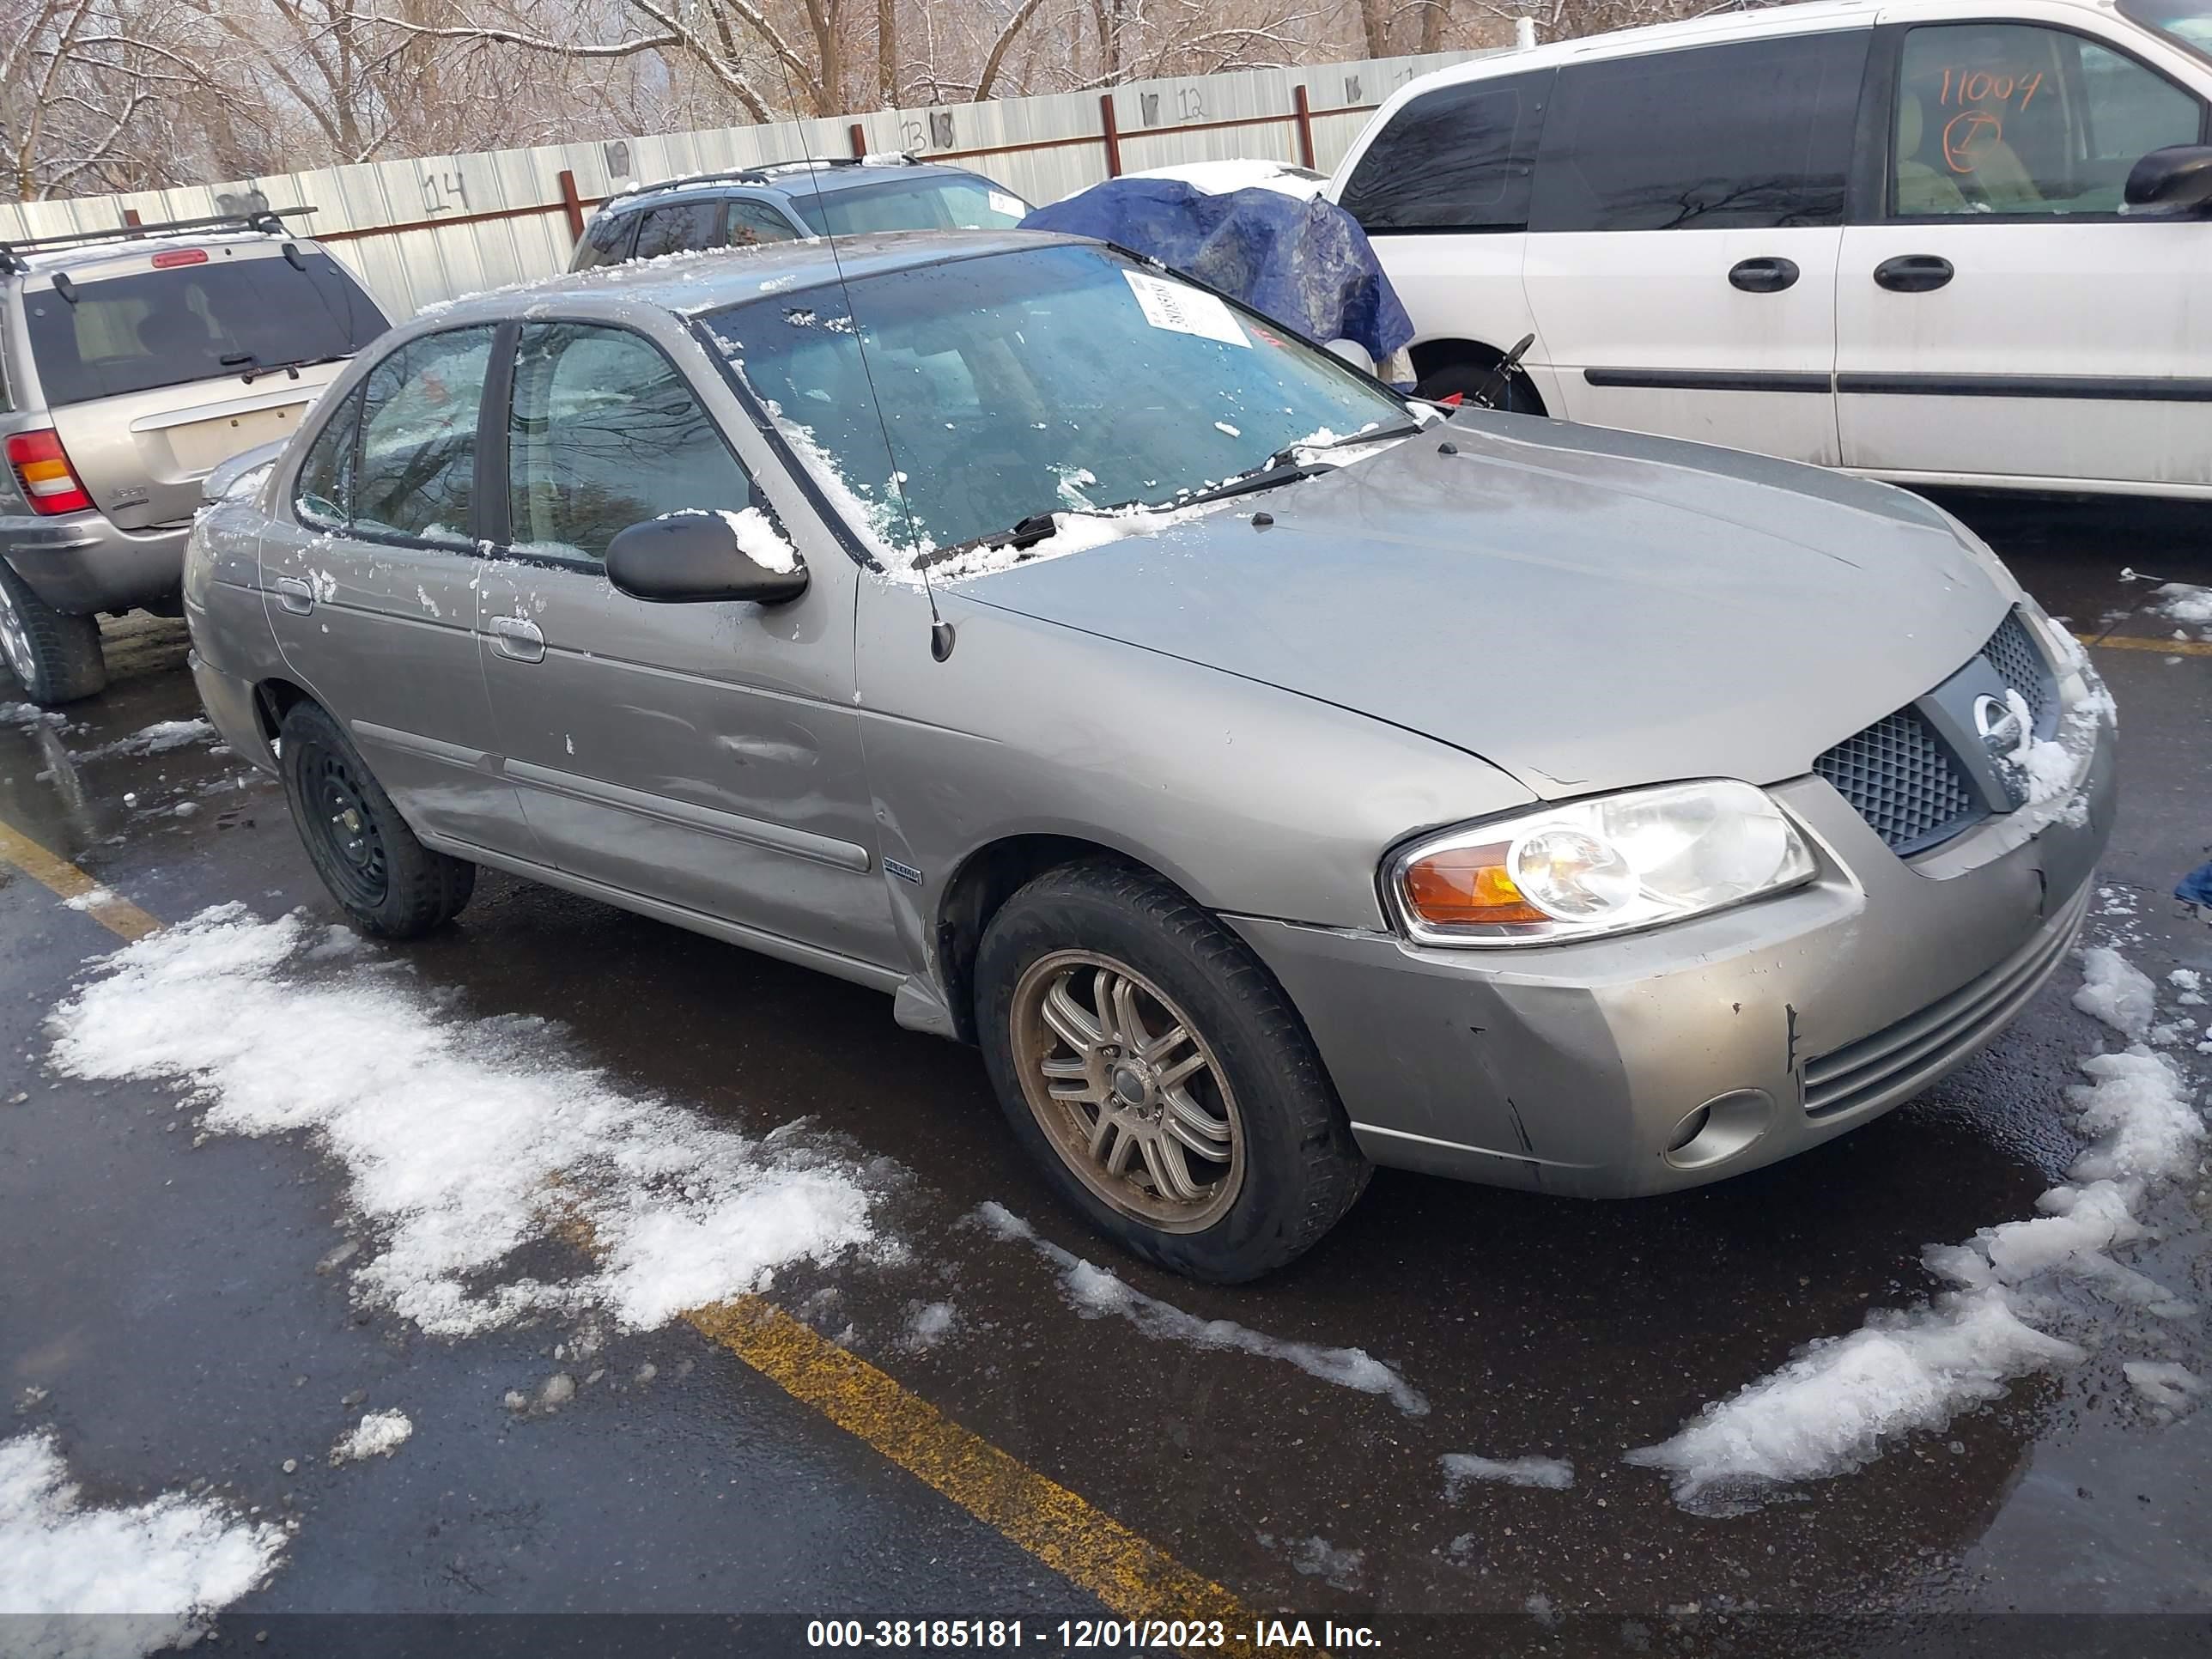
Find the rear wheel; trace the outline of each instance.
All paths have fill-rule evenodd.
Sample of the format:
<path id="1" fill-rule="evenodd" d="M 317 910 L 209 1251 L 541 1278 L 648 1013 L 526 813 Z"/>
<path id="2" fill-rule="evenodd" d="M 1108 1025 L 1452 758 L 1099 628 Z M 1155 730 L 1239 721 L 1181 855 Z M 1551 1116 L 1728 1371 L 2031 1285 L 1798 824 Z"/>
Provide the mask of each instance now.
<path id="1" fill-rule="evenodd" d="M 1284 994 L 1242 941 L 1157 877 L 1103 860 L 1066 866 L 1040 876 L 1008 900 L 987 927 L 976 964 L 978 1028 L 992 1079 L 1014 1131 L 1060 1194 L 1098 1231 L 1138 1255 L 1194 1278 L 1229 1284 L 1255 1279 L 1297 1258 L 1334 1225 L 1362 1191 L 1370 1173 L 1313 1044 Z"/>
<path id="2" fill-rule="evenodd" d="M 3 560 L 0 560 L 0 654 L 32 702 L 42 704 L 63 703 L 92 696 L 104 689 L 107 679 L 96 617 L 60 613 L 45 602 Z"/>
<path id="3" fill-rule="evenodd" d="M 301 701 L 285 715 L 280 730 L 281 771 L 291 811 L 311 860 L 331 896 L 361 930 L 380 938 L 403 939 L 422 934 L 448 921 L 465 907 L 472 891 L 477 866 L 427 848 L 416 837 L 336 720 L 318 704 Z"/>

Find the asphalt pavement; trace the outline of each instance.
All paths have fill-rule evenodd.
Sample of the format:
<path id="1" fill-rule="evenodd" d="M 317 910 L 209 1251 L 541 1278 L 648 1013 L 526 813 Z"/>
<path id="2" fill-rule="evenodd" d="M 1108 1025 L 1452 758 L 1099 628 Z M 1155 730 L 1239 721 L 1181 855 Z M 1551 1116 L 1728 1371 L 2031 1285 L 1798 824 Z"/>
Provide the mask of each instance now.
<path id="1" fill-rule="evenodd" d="M 898 1173 L 884 1214 L 896 1250 L 779 1276 L 766 1299 L 819 1340 L 784 1365 L 697 1322 L 583 1333 L 551 1317 L 459 1340 L 437 1339 L 356 1295 L 344 1175 L 311 1137 L 203 1135 L 167 1086 L 67 1078 L 49 1067 L 46 1017 L 120 941 L 92 915 L 0 860 L 0 1437 L 50 1429 L 88 1506 L 198 1491 L 290 1529 L 276 1572 L 216 1622 L 225 1649 L 264 1651 L 806 1651 L 805 1619 L 1023 1621 L 1027 1650 L 1079 1650 L 1086 1621 L 1131 1611 L 1130 1561 L 1161 1560 L 1224 1592 L 1231 1617 L 1333 1621 L 1393 1652 L 1883 1651 L 1906 1630 L 2034 1650 L 2203 1651 L 2212 1640 L 2212 1412 L 2154 1413 L 2120 1377 L 2121 1343 L 1776 1501 L 1725 1516 L 1686 1511 L 1657 1473 L 1621 1461 L 1816 1341 L 1930 1293 L 1921 1249 L 2033 1211 L 2077 1150 L 2058 1093 L 2106 1033 L 2073 1007 L 2071 962 L 1990 1050 L 1918 1101 L 1808 1156 L 1692 1194 L 1590 1205 L 1382 1172 L 1346 1224 L 1291 1271 L 1238 1291 L 1184 1284 L 1118 1257 L 1060 1214 L 1010 1141 L 974 1052 L 896 1028 L 880 996 L 558 892 L 492 875 L 452 929 L 384 952 L 441 1008 L 550 1020 L 549 1052 L 753 1134 L 799 1118 Z M 2154 613 L 2149 578 L 2212 583 L 2205 509 L 1969 500 L 1948 502 L 1985 532 L 2044 604 L 2084 635 L 2121 708 L 2122 804 L 2092 925 L 2152 976 L 2212 966 L 2212 933 L 2166 896 L 2212 843 L 2212 641 Z M 197 713 L 180 623 L 111 623 L 115 684 L 54 724 L 0 720 L 0 823 L 166 924 L 225 902 L 334 920 L 272 783 L 203 739 L 155 752 L 112 744 Z M 2212 1305 L 2211 1197 L 2182 1194 L 2127 1260 L 2203 1306 Z M 1078 1305 L 1065 1260 L 976 1221 L 991 1202 L 1193 1322 Z M 1196 1324 L 1218 1319 L 1278 1343 L 1365 1350 L 1405 1381 L 1401 1395 L 1358 1390 Z M 1571 1460 L 1568 1488 L 1446 1482 L 1439 1459 L 1454 1452 Z M 367 1410 L 404 1410 L 416 1431 L 393 1454 L 333 1465 L 325 1453 Z M 2167 1334 L 2168 1356 L 2212 1376 L 2201 1312 Z M 957 1437 L 945 1465 L 884 1423 L 904 1412 Z M 559 1375 L 574 1398 L 516 1409 Z M 953 1310 L 925 1334 L 916 1309 Z"/>

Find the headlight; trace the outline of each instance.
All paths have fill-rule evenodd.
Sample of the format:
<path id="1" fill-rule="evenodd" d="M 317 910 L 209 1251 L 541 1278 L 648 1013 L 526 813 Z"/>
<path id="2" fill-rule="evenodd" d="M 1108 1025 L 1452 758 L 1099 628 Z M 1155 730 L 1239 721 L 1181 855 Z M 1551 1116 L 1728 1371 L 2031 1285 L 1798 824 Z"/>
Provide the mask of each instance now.
<path id="1" fill-rule="evenodd" d="M 1401 924 L 1416 941 L 1443 945 L 1500 945 L 1565 940 L 1624 932 L 1697 915 L 1802 884 L 1814 876 L 1814 859 L 1796 827 L 1764 791 L 1741 781 L 1717 780 L 1638 790 L 1547 807 L 1430 837 L 1398 854 L 1386 872 L 1385 885 Z"/>

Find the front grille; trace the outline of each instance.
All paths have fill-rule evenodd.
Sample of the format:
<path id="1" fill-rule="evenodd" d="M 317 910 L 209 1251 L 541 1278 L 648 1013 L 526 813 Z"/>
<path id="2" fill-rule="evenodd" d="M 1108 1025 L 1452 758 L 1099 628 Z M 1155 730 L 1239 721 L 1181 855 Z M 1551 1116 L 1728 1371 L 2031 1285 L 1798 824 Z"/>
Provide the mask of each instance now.
<path id="1" fill-rule="evenodd" d="M 2027 627 L 2017 611 L 2009 612 L 1981 653 L 2010 688 L 2019 692 L 2028 705 L 2034 729 L 2039 735 L 2047 735 L 2051 728 L 2056 700 L 2056 690 L 2049 665 L 2033 641 Z"/>
<path id="2" fill-rule="evenodd" d="M 2085 915 L 2092 886 L 2086 882 L 2056 928 L 2039 934 L 2011 957 L 1961 988 L 1871 1036 L 1804 1063 L 1803 1109 L 1811 1117 L 1830 1116 L 1923 1088 L 1962 1061 L 2012 1018 L 2047 978 L 2071 944 Z"/>
<path id="3" fill-rule="evenodd" d="M 1984 811 L 1922 715 L 1907 707 L 1833 746 L 1815 761 L 1814 770 L 1835 787 L 1895 853 L 1904 856 L 1948 838 L 1983 816 Z"/>

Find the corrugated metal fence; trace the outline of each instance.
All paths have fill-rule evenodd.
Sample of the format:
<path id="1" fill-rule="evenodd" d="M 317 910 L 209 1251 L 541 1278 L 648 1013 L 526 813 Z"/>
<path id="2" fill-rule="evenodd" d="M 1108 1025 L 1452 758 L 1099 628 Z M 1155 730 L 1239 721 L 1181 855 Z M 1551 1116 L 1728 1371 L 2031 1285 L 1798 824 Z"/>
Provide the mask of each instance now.
<path id="1" fill-rule="evenodd" d="M 0 240 L 199 216 L 257 207 L 314 206 L 313 216 L 294 221 L 345 258 L 395 319 L 458 295 L 544 276 L 563 268 L 588 209 L 611 193 L 645 181 L 800 157 L 902 150 L 969 165 L 1042 204 L 1115 174 L 1186 161 L 1243 157 L 1273 158 L 1328 170 L 1340 159 L 1376 106 L 1412 77 L 1481 53 L 1456 52 L 1130 83 L 1100 94 L 1060 94 L 870 114 L 319 169 L 217 185 L 0 206 Z"/>

